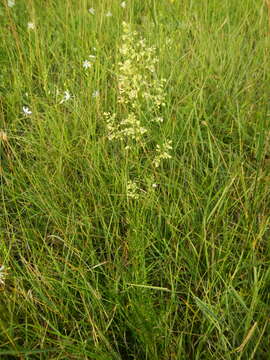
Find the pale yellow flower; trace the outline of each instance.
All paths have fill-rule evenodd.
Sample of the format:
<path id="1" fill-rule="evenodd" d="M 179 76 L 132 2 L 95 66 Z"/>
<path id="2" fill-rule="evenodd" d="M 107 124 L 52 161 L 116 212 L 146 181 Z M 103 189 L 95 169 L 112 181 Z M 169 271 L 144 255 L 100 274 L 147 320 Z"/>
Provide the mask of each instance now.
<path id="1" fill-rule="evenodd" d="M 139 199 L 139 189 L 137 185 L 134 181 L 129 180 L 127 183 L 127 197 L 130 198 L 135 199 Z"/>
<path id="2" fill-rule="evenodd" d="M 172 148 L 171 144 L 172 142 L 171 140 L 167 140 L 161 145 L 156 145 L 156 155 L 153 161 L 153 165 L 154 163 L 155 167 L 159 167 L 162 159 L 169 159 L 173 157 L 169 153 Z"/>

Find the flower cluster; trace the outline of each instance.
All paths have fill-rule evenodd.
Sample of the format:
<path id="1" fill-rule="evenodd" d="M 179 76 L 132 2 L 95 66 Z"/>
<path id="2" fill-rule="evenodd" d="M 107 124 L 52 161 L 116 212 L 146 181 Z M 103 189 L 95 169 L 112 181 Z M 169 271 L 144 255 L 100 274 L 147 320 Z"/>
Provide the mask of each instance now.
<path id="1" fill-rule="evenodd" d="M 164 86 L 165 79 L 158 80 L 155 69 L 158 60 L 155 54 L 156 48 L 147 46 L 145 39 L 140 39 L 137 32 L 132 30 L 130 25 L 123 21 L 123 27 L 122 44 L 119 50 L 122 59 L 119 63 L 118 80 L 118 89 L 119 91 L 118 102 L 124 104 L 132 109 L 141 110 L 147 109 L 148 111 L 158 112 L 161 107 L 165 105 Z"/>
<path id="2" fill-rule="evenodd" d="M 109 140 L 117 139 L 127 141 L 131 139 L 142 143 L 143 136 L 147 131 L 147 124 L 142 124 L 142 119 L 145 112 L 148 114 L 149 123 L 154 122 L 159 123 L 163 122 L 163 118 L 158 115 L 160 113 L 161 107 L 165 105 L 165 100 L 164 85 L 165 79 L 158 79 L 155 68 L 158 60 L 155 54 L 156 48 L 147 46 L 145 39 L 140 38 L 137 32 L 132 30 L 130 24 L 123 22 L 123 32 L 121 45 L 119 49 L 121 60 L 118 64 L 117 79 L 118 93 L 117 102 L 122 107 L 121 114 L 127 114 L 125 118 L 116 114 L 105 113 L 105 117 L 107 121 L 108 136 Z"/>
<path id="3" fill-rule="evenodd" d="M 145 39 L 140 38 L 138 33 L 132 29 L 130 24 L 123 22 L 123 33 L 119 50 L 120 60 L 117 65 L 117 95 L 118 111 L 115 113 L 108 112 L 104 113 L 107 127 L 107 138 L 111 141 L 120 141 L 125 144 L 125 149 L 127 150 L 136 145 L 137 148 L 143 147 L 144 152 L 147 148 L 147 143 L 144 136 L 148 133 L 148 140 L 151 130 L 151 123 L 155 123 L 159 124 L 163 122 L 163 118 L 160 114 L 165 103 L 165 94 L 164 87 L 165 79 L 159 79 L 157 75 L 156 68 L 158 61 L 155 47 L 147 45 Z M 161 145 L 156 145 L 156 153 L 152 162 L 154 167 L 158 168 L 162 160 L 171 158 L 170 151 L 172 148 L 171 141 L 166 141 Z M 135 181 L 128 180 L 127 185 L 127 195 L 129 198 L 138 199 L 143 191 L 138 187 Z M 149 187 L 156 188 L 158 184 L 154 184 Z M 142 160 L 138 158 L 138 163 Z"/>
<path id="4" fill-rule="evenodd" d="M 156 155 L 153 161 L 153 164 L 156 166 L 154 167 L 159 167 L 162 159 L 169 159 L 172 157 L 169 153 L 169 152 L 172 148 L 171 143 L 172 143 L 171 139 L 170 141 L 166 141 L 160 146 L 161 145 L 156 145 Z"/>
<path id="5" fill-rule="evenodd" d="M 127 197 L 133 199 L 139 199 L 139 189 L 136 183 L 136 182 L 129 180 L 127 183 Z"/>
<path id="6" fill-rule="evenodd" d="M 116 118 L 116 114 L 104 113 L 107 120 L 108 138 L 110 141 L 116 139 L 125 141 L 126 140 L 131 139 L 139 141 L 143 135 L 143 134 L 147 132 L 146 128 L 142 126 L 140 120 L 137 119 L 134 113 L 127 114 L 127 117 L 119 122 Z"/>

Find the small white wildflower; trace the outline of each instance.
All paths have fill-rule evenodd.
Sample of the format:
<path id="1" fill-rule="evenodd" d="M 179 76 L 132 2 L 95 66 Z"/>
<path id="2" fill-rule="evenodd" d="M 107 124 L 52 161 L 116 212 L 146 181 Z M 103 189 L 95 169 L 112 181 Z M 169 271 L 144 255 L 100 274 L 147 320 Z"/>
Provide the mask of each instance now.
<path id="1" fill-rule="evenodd" d="M 95 10 L 92 6 L 92 8 L 89 8 L 88 11 L 90 13 L 93 15 L 95 15 Z"/>
<path id="2" fill-rule="evenodd" d="M 112 17 L 112 14 L 109 10 L 106 14 L 106 17 Z"/>
<path id="3" fill-rule="evenodd" d="M 8 7 L 12 8 L 15 4 L 15 0 L 8 0 L 7 3 Z"/>
<path id="4" fill-rule="evenodd" d="M 158 186 L 158 184 L 154 183 L 152 185 L 153 188 L 157 188 Z"/>
<path id="5" fill-rule="evenodd" d="M 23 106 L 23 112 L 25 116 L 28 116 L 32 114 L 32 112 L 27 106 Z"/>
<path id="6" fill-rule="evenodd" d="M 95 90 L 92 94 L 92 97 L 95 98 L 99 96 L 99 90 Z"/>
<path id="7" fill-rule="evenodd" d="M 94 55 L 89 55 L 90 60 L 91 59 L 95 59 L 97 57 Z M 96 50 L 95 47 L 94 50 Z"/>
<path id="8" fill-rule="evenodd" d="M 87 60 L 86 59 L 83 63 L 83 68 L 87 69 L 91 67 L 93 65 Z"/>
<path id="9" fill-rule="evenodd" d="M 65 92 L 64 90 L 64 95 L 62 100 L 60 101 L 60 105 L 61 104 L 71 99 L 72 96 L 71 95 L 69 91 L 67 89 Z"/>
<path id="10" fill-rule="evenodd" d="M 35 28 L 35 24 L 32 22 L 28 22 L 27 26 L 28 30 L 34 30 Z"/>
<path id="11" fill-rule="evenodd" d="M 7 273 L 6 275 L 5 267 L 3 264 L 0 268 L 0 285 L 5 285 L 5 280 Z"/>
<path id="12" fill-rule="evenodd" d="M 127 7 L 126 6 L 126 2 L 124 1 L 122 2 L 121 2 L 120 6 L 123 8 Z"/>

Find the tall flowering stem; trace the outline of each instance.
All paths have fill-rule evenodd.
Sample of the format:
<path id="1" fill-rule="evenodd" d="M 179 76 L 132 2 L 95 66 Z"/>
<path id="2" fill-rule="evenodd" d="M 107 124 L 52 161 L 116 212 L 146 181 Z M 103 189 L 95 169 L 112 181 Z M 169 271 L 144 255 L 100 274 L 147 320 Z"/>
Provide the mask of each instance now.
<path id="1" fill-rule="evenodd" d="M 161 79 L 157 76 L 156 67 L 158 60 L 155 47 L 147 45 L 145 40 L 139 36 L 138 32 L 133 30 L 130 24 L 123 22 L 123 32 L 119 49 L 120 60 L 117 65 L 117 95 L 118 111 L 115 113 L 106 112 L 104 115 L 107 125 L 107 138 L 111 141 L 119 141 L 124 144 L 126 150 L 136 147 L 137 150 L 142 149 L 145 153 L 146 147 L 146 137 L 151 139 L 151 131 L 154 123 L 162 124 L 163 120 L 161 113 L 162 109 L 165 105 L 165 93 L 164 89 L 165 79 Z M 159 167 L 162 160 L 170 158 L 171 142 L 165 141 L 164 145 L 156 145 L 156 153 L 152 161 L 155 168 Z M 133 194 L 132 198 L 138 198 L 135 193 L 138 189 L 137 185 L 131 183 L 128 179 L 127 194 Z M 141 157 L 134 160 L 140 163 Z M 138 154 L 138 150 L 134 153 Z M 151 152 L 147 151 L 148 155 Z"/>

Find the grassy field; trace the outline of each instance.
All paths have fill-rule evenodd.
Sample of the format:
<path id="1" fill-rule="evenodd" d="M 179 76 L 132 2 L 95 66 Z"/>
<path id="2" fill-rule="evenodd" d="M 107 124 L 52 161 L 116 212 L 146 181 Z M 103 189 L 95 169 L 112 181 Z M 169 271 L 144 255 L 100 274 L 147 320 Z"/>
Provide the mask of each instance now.
<path id="1" fill-rule="evenodd" d="M 113 0 L 2 0 L 0 7 L 0 253 L 0 359 L 99 360 L 202 360 L 207 359 L 268 360 L 270 356 L 270 120 L 269 96 L 270 92 L 269 51 L 270 37 L 267 7 L 263 0 L 230 1 L 226 0 L 128 0 L 124 2 Z"/>

